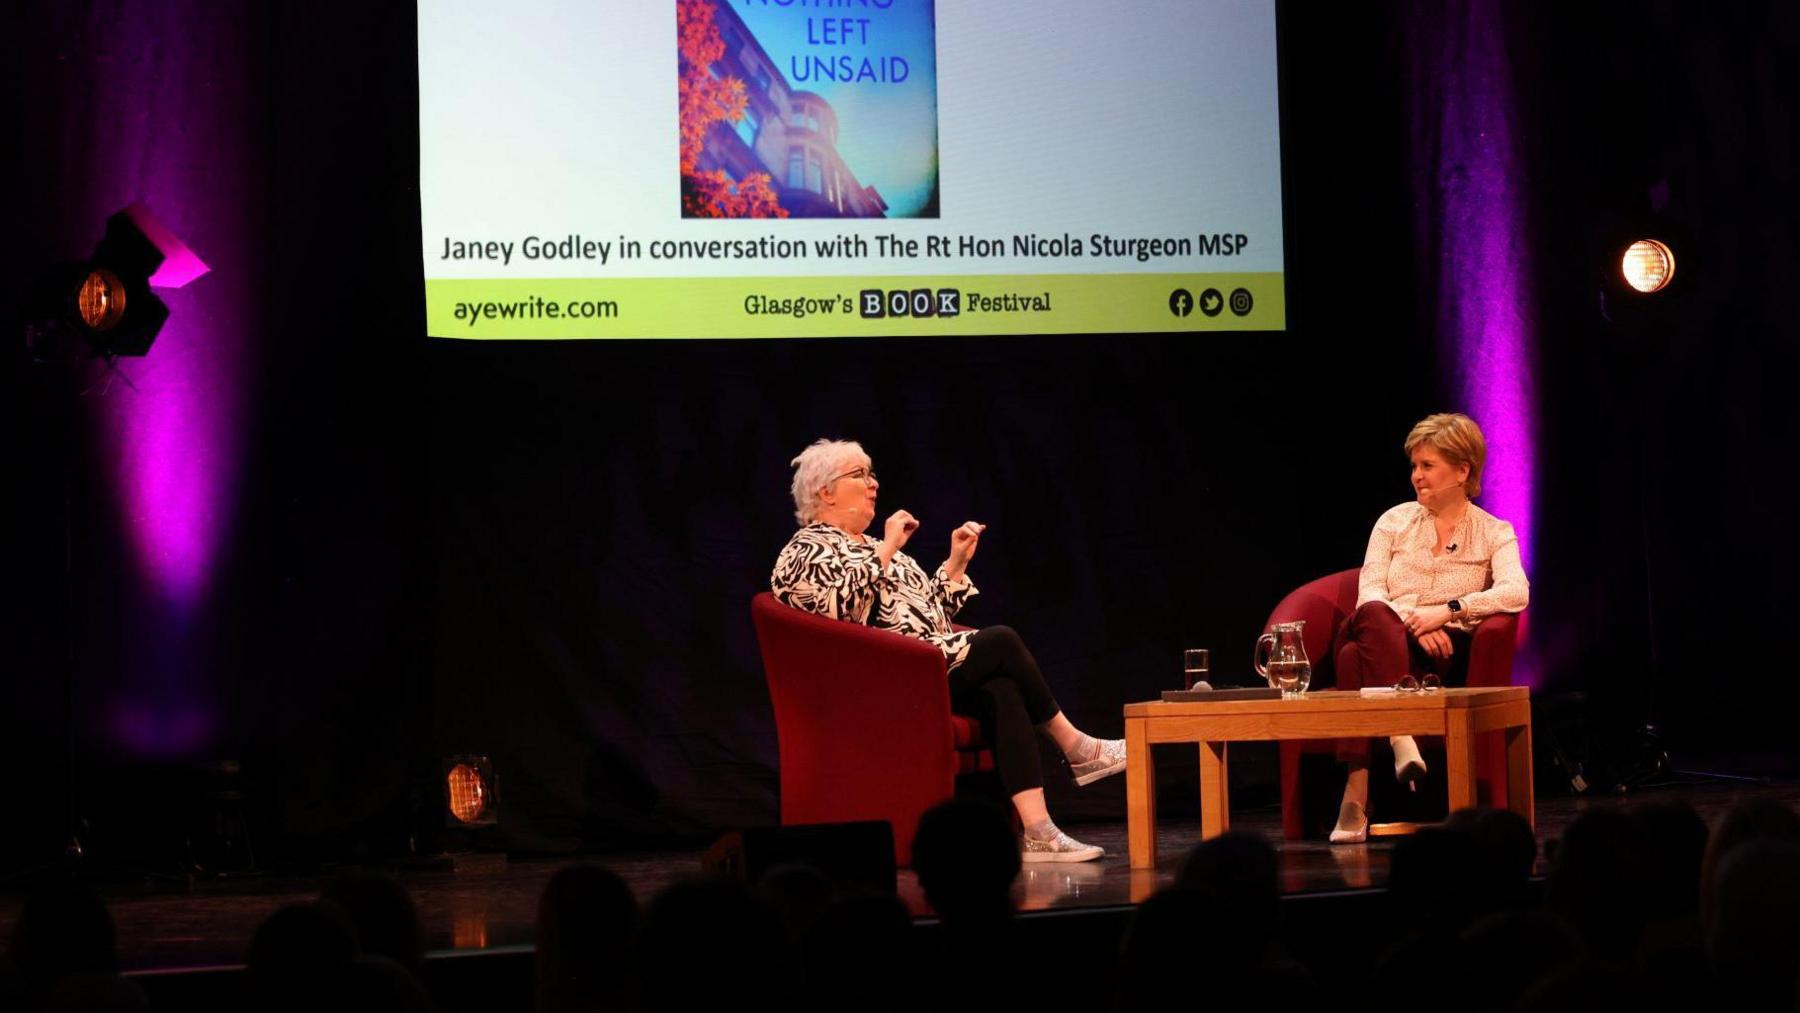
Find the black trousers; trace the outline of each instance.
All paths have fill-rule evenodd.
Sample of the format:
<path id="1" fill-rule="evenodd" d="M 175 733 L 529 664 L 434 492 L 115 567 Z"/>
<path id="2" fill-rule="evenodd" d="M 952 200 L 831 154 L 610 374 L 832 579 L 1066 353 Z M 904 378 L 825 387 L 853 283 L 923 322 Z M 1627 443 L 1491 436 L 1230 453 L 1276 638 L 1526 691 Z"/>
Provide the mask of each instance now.
<path id="1" fill-rule="evenodd" d="M 997 773 L 1009 796 L 1044 786 L 1042 763 L 1035 728 L 1054 717 L 1060 710 L 1034 659 L 1016 632 L 1008 626 L 989 626 L 974 633 L 964 662 L 948 673 L 952 712 L 974 718 L 982 725 L 994 750 Z"/>

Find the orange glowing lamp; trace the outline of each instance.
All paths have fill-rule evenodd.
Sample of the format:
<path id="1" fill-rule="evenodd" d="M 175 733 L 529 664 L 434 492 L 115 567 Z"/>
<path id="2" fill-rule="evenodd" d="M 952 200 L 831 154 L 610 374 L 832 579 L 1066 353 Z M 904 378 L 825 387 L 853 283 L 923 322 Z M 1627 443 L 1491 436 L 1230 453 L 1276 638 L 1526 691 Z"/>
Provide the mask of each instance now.
<path id="1" fill-rule="evenodd" d="M 497 824 L 498 819 L 496 782 L 493 773 L 491 761 L 485 756 L 464 755 L 449 760 L 445 781 L 447 796 L 447 818 L 450 826 L 484 826 Z"/>

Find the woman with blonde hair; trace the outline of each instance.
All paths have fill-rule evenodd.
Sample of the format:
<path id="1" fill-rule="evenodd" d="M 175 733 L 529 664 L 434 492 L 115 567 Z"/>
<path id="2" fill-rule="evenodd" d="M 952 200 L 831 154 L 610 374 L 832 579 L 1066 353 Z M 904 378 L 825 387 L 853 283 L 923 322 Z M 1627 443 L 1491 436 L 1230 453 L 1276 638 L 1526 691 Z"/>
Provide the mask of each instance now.
<path id="1" fill-rule="evenodd" d="M 1082 862 L 1104 856 L 1104 849 L 1075 840 L 1055 826 L 1047 812 L 1036 735 L 1048 736 L 1066 757 L 1077 784 L 1085 785 L 1123 771 L 1126 762 L 1123 740 L 1100 740 L 1083 733 L 1062 713 L 1027 647 L 1010 626 L 956 631 L 950 619 L 977 592 L 966 571 L 986 526 L 971 520 L 952 530 L 948 559 L 930 575 L 902 550 L 920 525 L 906 509 L 887 517 L 881 539 L 864 534 L 875 518 L 879 484 L 869 457 L 856 442 L 820 439 L 795 458 L 791 490 L 800 526 L 781 552 L 771 575 L 771 590 L 783 604 L 839 619 L 880 627 L 932 643 L 946 655 L 952 710 L 978 719 L 993 743 L 997 770 L 1023 826 L 1023 862 Z"/>
<path id="2" fill-rule="evenodd" d="M 1346 690 L 1393 685 L 1406 677 L 1452 685 L 1465 681 L 1473 631 L 1486 616 L 1524 611 L 1530 596 L 1514 528 L 1471 502 L 1480 492 L 1487 445 L 1476 421 L 1461 413 L 1431 414 L 1413 427 L 1403 446 L 1412 466 L 1413 500 L 1390 509 L 1379 518 L 1370 537 L 1360 578 L 1357 610 L 1339 632 L 1331 653 L 1338 661 L 1337 688 Z M 1349 772 L 1332 843 L 1357 843 L 1367 838 L 1369 740 L 1341 741 L 1338 757 L 1348 763 Z M 1397 780 L 1411 785 L 1424 775 L 1427 768 L 1411 735 L 1390 737 Z M 1354 651 L 1339 651 L 1346 641 L 1354 645 Z"/>

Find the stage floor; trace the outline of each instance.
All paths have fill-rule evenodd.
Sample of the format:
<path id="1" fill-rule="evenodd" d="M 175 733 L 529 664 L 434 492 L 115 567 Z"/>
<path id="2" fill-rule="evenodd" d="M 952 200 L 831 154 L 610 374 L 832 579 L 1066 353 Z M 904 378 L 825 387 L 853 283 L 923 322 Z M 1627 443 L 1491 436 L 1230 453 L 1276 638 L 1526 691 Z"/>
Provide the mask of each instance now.
<path id="1" fill-rule="evenodd" d="M 238 965 L 255 927 L 278 907 L 315 898 L 324 877 L 264 877 L 200 880 L 190 887 L 153 884 L 101 887 L 116 920 L 120 962 L 126 972 Z M 551 873 L 567 863 L 585 860 L 607 865 L 624 877 L 644 903 L 666 884 L 699 871 L 700 849 L 652 854 L 618 854 L 580 858 L 491 859 L 484 867 L 460 872 L 391 872 L 413 895 L 421 914 L 430 951 L 440 954 L 530 946 L 538 896 Z M 1124 821 L 1068 827 L 1078 838 L 1107 848 L 1106 858 L 1086 864 L 1026 866 L 1015 889 L 1023 912 L 1126 906 L 1137 903 L 1168 882 L 1199 833 L 1198 820 L 1160 822 L 1158 868 L 1135 872 L 1128 867 Z M 1283 893 L 1300 894 L 1380 888 L 1386 885 L 1394 839 L 1376 839 L 1367 844 L 1334 847 L 1321 841 L 1281 842 L 1278 811 L 1233 813 L 1233 829 L 1254 831 L 1279 844 Z M 1750 796 L 1775 797 L 1800 811 L 1800 785 L 1783 783 L 1772 787 L 1711 785 L 1663 788 L 1622 797 L 1540 799 L 1538 808 L 1539 870 L 1543 871 L 1542 842 L 1555 838 L 1582 810 L 1647 801 L 1686 801 L 1712 825 L 1736 802 Z M 914 875 L 903 869 L 898 882 L 899 895 L 918 916 L 929 915 Z M 17 894 L 0 894 L 0 940 L 9 939 L 21 900 Z"/>

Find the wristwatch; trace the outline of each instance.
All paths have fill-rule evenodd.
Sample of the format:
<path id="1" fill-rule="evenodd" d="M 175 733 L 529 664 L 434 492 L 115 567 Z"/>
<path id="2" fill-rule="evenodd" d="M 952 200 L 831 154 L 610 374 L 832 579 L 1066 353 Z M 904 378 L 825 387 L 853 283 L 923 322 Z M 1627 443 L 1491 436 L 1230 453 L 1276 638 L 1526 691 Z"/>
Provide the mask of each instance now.
<path id="1" fill-rule="evenodd" d="M 1447 606 L 1451 614 L 1451 619 L 1457 619 L 1461 618 L 1464 608 L 1462 603 L 1458 600 L 1454 600 L 1447 601 Z"/>

